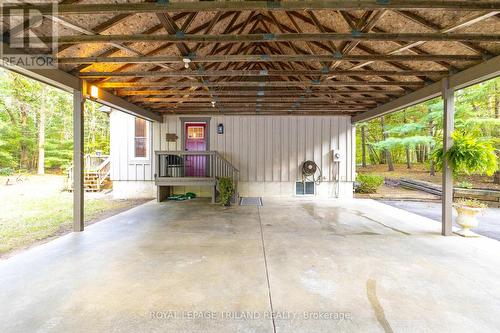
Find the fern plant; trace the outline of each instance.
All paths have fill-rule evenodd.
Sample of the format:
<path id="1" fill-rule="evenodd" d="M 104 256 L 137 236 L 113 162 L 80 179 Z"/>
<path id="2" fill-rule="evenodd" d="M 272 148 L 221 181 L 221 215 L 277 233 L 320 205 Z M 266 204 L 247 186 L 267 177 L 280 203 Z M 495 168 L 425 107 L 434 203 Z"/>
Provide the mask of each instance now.
<path id="1" fill-rule="evenodd" d="M 497 157 L 495 153 L 495 149 L 491 141 L 487 139 L 482 139 L 472 134 L 461 131 L 456 131 L 452 134 L 453 144 L 445 154 L 443 151 L 442 144 L 434 150 L 433 155 L 437 168 L 442 169 L 444 157 L 451 168 L 454 175 L 458 175 L 463 174 L 468 175 L 475 174 L 491 176 L 497 171 L 498 167 Z"/>
<path id="2" fill-rule="evenodd" d="M 234 189 L 232 179 L 228 177 L 223 177 L 219 178 L 218 183 L 219 191 L 221 199 L 221 204 L 225 206 L 230 206 L 230 202 L 232 197 L 234 193 Z"/>

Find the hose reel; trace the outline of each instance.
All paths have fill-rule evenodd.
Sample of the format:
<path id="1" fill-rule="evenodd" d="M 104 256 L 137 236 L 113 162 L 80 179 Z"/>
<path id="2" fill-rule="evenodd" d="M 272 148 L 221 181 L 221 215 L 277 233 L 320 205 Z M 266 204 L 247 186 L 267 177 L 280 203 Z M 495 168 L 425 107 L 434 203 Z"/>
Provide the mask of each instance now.
<path id="1" fill-rule="evenodd" d="M 322 177 L 322 173 L 321 169 L 314 161 L 308 160 L 302 163 L 302 182 L 304 183 L 308 180 L 312 180 L 316 185 L 320 185 Z M 315 174 L 319 171 L 319 174 L 317 178 L 315 178 Z"/>

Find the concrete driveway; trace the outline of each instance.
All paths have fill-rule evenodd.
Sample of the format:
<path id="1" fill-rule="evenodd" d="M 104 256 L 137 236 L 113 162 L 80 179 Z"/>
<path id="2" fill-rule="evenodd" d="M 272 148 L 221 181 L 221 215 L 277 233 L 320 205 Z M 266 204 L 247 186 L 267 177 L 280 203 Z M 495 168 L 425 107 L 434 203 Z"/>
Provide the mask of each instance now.
<path id="1" fill-rule="evenodd" d="M 0 332 L 406 332 L 495 332 L 500 326 L 500 243 L 483 237 L 475 239 L 439 236 L 439 224 L 425 218 L 370 200 L 333 201 L 286 199 L 264 199 L 264 207 L 232 207 L 228 209 L 198 199 L 188 202 L 148 203 L 91 226 L 85 232 L 70 234 L 0 262 Z"/>
<path id="2" fill-rule="evenodd" d="M 442 207 L 440 202 L 418 201 L 390 200 L 381 200 L 381 202 L 431 219 L 441 224 Z M 472 230 L 476 233 L 500 241 L 500 208 L 488 208 L 478 215 L 479 226 Z M 456 219 L 456 211 L 453 209 L 453 218 Z M 459 228 L 459 226 L 454 223 L 455 227 Z"/>

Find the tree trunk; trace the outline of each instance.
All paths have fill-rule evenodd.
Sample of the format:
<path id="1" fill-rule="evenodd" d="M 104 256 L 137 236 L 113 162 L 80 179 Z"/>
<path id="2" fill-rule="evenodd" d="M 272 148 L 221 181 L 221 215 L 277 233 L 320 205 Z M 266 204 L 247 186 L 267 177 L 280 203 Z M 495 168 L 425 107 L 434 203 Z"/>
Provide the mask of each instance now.
<path id="1" fill-rule="evenodd" d="M 409 147 L 406 147 L 406 159 L 407 169 L 411 169 L 411 164 L 410 159 L 411 161 L 410 155 L 410 151 Z"/>
<path id="2" fill-rule="evenodd" d="M 494 102 L 494 106 L 495 118 L 500 118 L 500 101 L 498 89 L 497 84 L 495 84 L 495 91 Z"/>
<path id="3" fill-rule="evenodd" d="M 27 122 L 28 118 L 27 112 L 23 105 L 20 108 L 20 125 L 21 129 L 20 148 L 20 152 L 19 167 L 22 169 L 30 169 L 30 163 L 28 151 L 28 145 L 29 131 Z"/>
<path id="4" fill-rule="evenodd" d="M 394 165 L 393 165 L 391 153 L 389 149 L 385 149 L 385 155 L 388 166 L 388 171 L 394 171 Z M 387 139 L 387 135 L 385 131 L 384 118 L 385 117 L 381 117 L 381 126 L 383 135 L 383 139 L 385 140 Z"/>
<path id="5" fill-rule="evenodd" d="M 494 175 L 494 182 L 495 184 L 499 184 L 500 186 L 500 171 L 497 171 Z"/>
<path id="6" fill-rule="evenodd" d="M 408 145 L 406 146 L 405 147 L 406 157 L 406 161 L 407 169 L 411 169 L 411 158 L 410 149 Z M 405 112 L 403 120 L 404 124 L 406 124 L 407 123 L 406 114 Z"/>
<path id="7" fill-rule="evenodd" d="M 362 167 L 365 168 L 366 168 L 366 138 L 365 129 L 365 125 L 362 125 L 361 128 L 362 154 Z"/>
<path id="8" fill-rule="evenodd" d="M 39 112 L 38 136 L 38 170 L 37 175 L 44 175 L 45 159 L 45 128 L 46 118 L 45 101 L 45 97 L 42 96 L 41 104 Z"/>
<path id="9" fill-rule="evenodd" d="M 380 161 L 378 156 L 371 145 L 368 145 L 368 150 L 370 162 L 373 165 L 379 164 Z"/>
<path id="10" fill-rule="evenodd" d="M 494 89 L 494 107 L 495 117 L 496 119 L 500 118 L 500 101 L 498 87 L 496 83 L 495 82 Z M 497 149 L 498 162 L 499 164 L 499 169 L 494 175 L 494 183 L 496 184 L 500 184 L 500 151 L 499 153 Z"/>
<path id="11" fill-rule="evenodd" d="M 430 166 L 430 176 L 435 176 L 435 166 L 433 158 L 432 159 L 432 155 L 429 160 Z M 429 136 L 433 137 L 434 135 L 434 124 L 432 118 L 429 118 Z M 434 148 L 434 146 L 431 142 L 429 147 L 430 153 L 431 155 Z M 429 113 L 431 113 L 430 107 L 429 109 Z"/>

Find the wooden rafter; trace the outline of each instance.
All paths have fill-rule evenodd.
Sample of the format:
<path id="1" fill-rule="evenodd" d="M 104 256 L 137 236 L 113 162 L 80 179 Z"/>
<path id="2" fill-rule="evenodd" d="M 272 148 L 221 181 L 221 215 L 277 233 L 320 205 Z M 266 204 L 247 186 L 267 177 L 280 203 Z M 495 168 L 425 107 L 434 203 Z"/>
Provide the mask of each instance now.
<path id="1" fill-rule="evenodd" d="M 389 82 L 387 81 L 342 81 L 320 82 L 288 81 L 229 81 L 211 82 L 207 81 L 203 82 L 180 82 L 156 81 L 152 82 L 148 81 L 142 81 L 140 82 L 104 82 L 97 85 L 103 88 L 113 88 L 136 87 L 209 87 L 283 87 L 298 86 L 298 87 L 311 85 L 319 87 L 358 86 L 410 86 L 419 87 L 424 85 L 424 82 L 406 81 Z"/>
<path id="2" fill-rule="evenodd" d="M 314 1 L 233 1 L 168 2 L 142 3 L 71 4 L 63 4 L 58 6 L 58 14 L 70 15 L 117 13 L 148 13 L 175 12 L 228 11 L 261 10 L 273 10 L 277 11 L 288 10 L 309 10 L 329 9 L 342 10 L 397 9 L 437 9 L 460 10 L 500 10 L 500 3 L 496 1 L 463 1 L 415 0 L 411 1 L 401 0 L 382 1 L 376 0 L 359 0 L 355 1 L 341 0 L 319 1 Z M 44 14 L 50 14 L 53 10 L 52 5 L 22 5 L 6 6 L 6 10 L 2 11 L 1 16 L 11 16 L 20 14 L 12 9 L 27 10 L 32 9 Z"/>
<path id="3" fill-rule="evenodd" d="M 216 55 L 212 56 L 194 55 L 187 55 L 186 57 L 178 56 L 143 56 L 121 57 L 75 57 L 59 58 L 57 63 L 62 64 L 104 63 L 134 63 L 138 64 L 153 63 L 184 63 L 184 59 L 190 59 L 191 62 L 201 62 L 205 63 L 214 62 L 285 62 L 293 61 L 297 62 L 310 61 L 383 61 L 388 62 L 392 61 L 396 62 L 407 61 L 480 61 L 484 59 L 480 56 L 463 54 L 463 55 L 430 54 L 420 55 L 382 55 L 378 54 L 364 55 L 300 55 L 253 54 L 249 55 L 240 55 L 222 56 Z"/>
<path id="4" fill-rule="evenodd" d="M 202 34 L 181 34 L 183 33 L 163 34 L 105 35 L 100 35 L 85 29 L 87 35 L 67 36 L 56 36 L 26 37 L 23 39 L 13 39 L 14 41 L 34 44 L 38 41 L 46 43 L 70 44 L 83 43 L 114 43 L 137 42 L 168 42 L 178 44 L 183 44 L 188 42 L 205 43 L 236 43 L 245 42 L 266 43 L 284 41 L 325 41 L 329 42 L 336 41 L 413 41 L 417 42 L 440 41 L 473 42 L 500 42 L 500 34 L 462 33 L 443 33 L 439 32 L 429 33 L 371 33 L 363 32 L 341 33 L 330 33 L 326 32 L 314 33 L 257 33 L 240 35 L 232 34 L 222 34 L 218 35 Z M 157 14 L 163 18 L 165 14 Z M 72 28 L 76 30 L 75 26 L 73 23 Z"/>
<path id="5" fill-rule="evenodd" d="M 429 71 L 421 70 L 395 71 L 396 70 L 331 70 L 327 69 L 323 70 L 272 70 L 178 70 L 156 71 L 143 71 L 139 72 L 135 71 L 115 72 L 82 72 L 79 76 L 83 78 L 129 77 L 180 77 L 191 76 L 195 77 L 220 76 L 235 76 L 239 77 L 246 76 L 261 76 L 265 77 L 272 76 L 305 76 L 312 75 L 316 76 L 335 75 L 376 76 L 437 76 L 446 75 L 448 71 L 427 70 Z"/>
<path id="6" fill-rule="evenodd" d="M 388 104 L 392 100 L 420 90 L 445 77 L 495 56 L 500 36 L 492 26 L 500 23 L 498 1 L 389 1 L 371 0 L 349 1 L 182 1 L 126 3 L 122 0 L 115 4 L 92 4 L 92 8 L 81 4 L 62 5 L 57 16 L 47 13 L 46 17 L 75 32 L 66 34 L 58 39 L 58 66 L 101 88 L 124 98 L 129 102 L 158 112 L 220 114 L 358 114 Z M 160 22 L 141 31 L 139 24 L 132 30 L 120 30 L 116 24 L 132 22 L 140 12 L 154 13 Z M 93 22 L 92 15 L 112 13 L 108 19 L 92 27 L 86 26 L 86 18 Z M 78 57 L 87 44 L 92 44 L 92 56 Z M 398 31 L 392 21 L 397 15 L 405 24 Z M 424 14 L 435 9 L 443 11 L 443 18 Z M 52 36 L 41 36 L 41 42 L 52 42 Z M 438 46 L 434 49 L 422 46 L 425 42 Z M 22 41 L 34 42 L 33 34 Z M 460 17 L 454 23 L 449 17 Z M 76 16 L 68 16 L 74 10 Z M 36 4 L 32 8 L 43 8 Z"/>

